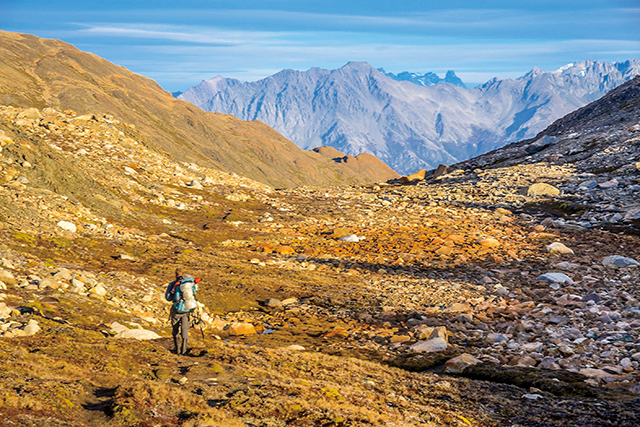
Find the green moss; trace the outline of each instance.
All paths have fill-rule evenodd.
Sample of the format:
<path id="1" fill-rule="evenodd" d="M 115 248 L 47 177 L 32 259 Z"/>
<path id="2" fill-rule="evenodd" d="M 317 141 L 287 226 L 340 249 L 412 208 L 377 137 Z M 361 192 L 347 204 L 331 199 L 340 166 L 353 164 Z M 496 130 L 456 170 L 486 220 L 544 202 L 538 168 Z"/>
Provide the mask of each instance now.
<path id="1" fill-rule="evenodd" d="M 142 420 L 140 414 L 136 411 L 129 407 L 131 405 L 115 405 L 113 408 L 113 424 L 117 426 L 128 427 L 138 426 Z"/>
<path id="2" fill-rule="evenodd" d="M 36 242 L 36 238 L 25 233 L 21 232 L 12 232 L 11 235 L 13 239 L 20 241 L 25 243 L 32 244 Z"/>
<path id="3" fill-rule="evenodd" d="M 73 241 L 70 239 L 63 237 L 53 237 L 55 238 L 51 239 L 51 244 L 56 247 L 58 248 L 65 249 L 69 248 L 73 245 Z"/>

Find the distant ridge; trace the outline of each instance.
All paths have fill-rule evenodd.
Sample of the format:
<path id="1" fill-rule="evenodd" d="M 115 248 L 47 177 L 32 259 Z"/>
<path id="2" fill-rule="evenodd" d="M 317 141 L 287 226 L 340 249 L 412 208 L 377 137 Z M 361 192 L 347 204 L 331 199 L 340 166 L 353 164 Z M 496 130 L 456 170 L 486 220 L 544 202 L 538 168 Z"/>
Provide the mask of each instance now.
<path id="1" fill-rule="evenodd" d="M 135 125 L 136 134 L 131 136 L 148 146 L 168 153 L 175 159 L 191 162 L 248 177 L 275 187 L 289 187 L 299 185 L 321 185 L 367 183 L 384 180 L 397 175 L 380 161 L 365 170 L 355 166 L 355 162 L 337 163 L 316 153 L 301 150 L 270 127 L 257 121 L 243 122 L 232 116 L 204 112 L 189 103 L 176 99 L 150 79 L 140 76 L 89 53 L 85 53 L 66 43 L 57 40 L 43 39 L 30 35 L 0 32 L 0 57 L 4 58 L 0 65 L 0 104 L 19 107 L 54 108 L 61 110 L 73 110 L 80 114 L 110 114 L 120 121 Z"/>
<path id="2" fill-rule="evenodd" d="M 429 72 L 422 74 L 405 71 L 398 74 L 387 72 L 382 68 L 378 68 L 379 71 L 385 75 L 397 81 L 407 81 L 422 86 L 431 86 L 442 82 L 453 84 L 453 85 L 465 88 L 466 86 L 460 78 L 451 70 L 447 71 L 445 78 L 441 78 L 436 74 L 432 72 Z"/>
<path id="3" fill-rule="evenodd" d="M 260 81 L 246 83 L 218 76 L 185 91 L 179 98 L 189 101 L 205 110 L 231 114 L 246 120 L 259 120 L 270 125 L 301 147 L 307 149 L 319 146 L 331 146 L 347 154 L 371 153 L 400 173 L 407 174 L 417 170 L 435 168 L 439 163 L 450 164 L 465 160 L 517 140 L 531 138 L 555 120 L 582 106 L 599 98 L 612 89 L 640 73 L 640 60 L 612 63 L 589 60 L 571 64 L 554 71 L 543 71 L 537 68 L 516 80 L 495 78 L 482 85 L 469 89 L 452 84 L 419 85 L 389 77 L 364 62 L 351 62 L 336 70 L 313 68 L 306 71 L 284 70 Z M 428 73 L 421 77 L 428 81 Z"/>

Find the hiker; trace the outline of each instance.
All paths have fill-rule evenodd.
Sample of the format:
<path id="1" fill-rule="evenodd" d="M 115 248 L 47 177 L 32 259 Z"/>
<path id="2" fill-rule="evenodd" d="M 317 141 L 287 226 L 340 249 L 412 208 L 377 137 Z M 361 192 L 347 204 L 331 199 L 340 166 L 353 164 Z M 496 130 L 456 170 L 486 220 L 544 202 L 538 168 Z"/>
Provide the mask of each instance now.
<path id="1" fill-rule="evenodd" d="M 191 321 L 190 314 L 198 307 L 196 292 L 198 288 L 197 284 L 200 282 L 200 278 L 193 278 L 187 275 L 183 275 L 178 267 L 175 272 L 175 280 L 169 284 L 165 293 L 166 300 L 173 302 L 170 312 L 170 318 L 174 343 L 174 353 L 183 355 L 187 354 L 188 337 L 188 333 Z"/>

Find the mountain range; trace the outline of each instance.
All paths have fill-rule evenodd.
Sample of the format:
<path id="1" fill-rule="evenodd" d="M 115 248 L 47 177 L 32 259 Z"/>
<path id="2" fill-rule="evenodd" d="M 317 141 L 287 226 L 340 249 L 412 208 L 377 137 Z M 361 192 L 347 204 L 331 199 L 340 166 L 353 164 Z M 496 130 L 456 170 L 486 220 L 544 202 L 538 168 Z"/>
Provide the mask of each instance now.
<path id="1" fill-rule="evenodd" d="M 256 82 L 246 82 L 217 76 L 185 91 L 179 97 L 205 110 L 231 114 L 244 120 L 259 120 L 271 126 L 302 148 L 307 149 L 327 145 L 348 154 L 371 153 L 400 173 L 407 174 L 419 169 L 436 167 L 440 163 L 449 164 L 465 160 L 517 140 L 533 137 L 556 119 L 598 98 L 640 72 L 640 60 L 632 60 L 616 63 L 589 60 L 574 63 L 550 72 L 536 68 L 518 79 L 493 79 L 482 85 L 470 89 L 453 84 L 440 82 L 431 86 L 424 86 L 401 80 L 404 74 L 389 76 L 363 62 L 352 62 L 336 70 L 313 68 L 307 71 L 285 70 Z"/>
<path id="2" fill-rule="evenodd" d="M 131 125 L 128 137 L 134 138 L 147 146 L 170 154 L 178 160 L 241 175 L 277 187 L 289 187 L 297 185 L 316 185 L 362 183 L 385 180 L 397 174 L 373 156 L 346 156 L 342 153 L 328 158 L 325 151 L 304 151 L 262 122 L 244 122 L 232 116 L 205 112 L 188 103 L 175 98 L 150 79 L 136 74 L 89 53 L 82 52 L 73 46 L 58 40 L 41 39 L 31 35 L 0 32 L 0 105 L 29 108 L 53 107 L 61 111 L 72 110 L 79 114 L 107 114 Z"/>
<path id="3" fill-rule="evenodd" d="M 405 71 L 395 74 L 390 72 L 386 72 L 383 68 L 378 68 L 378 71 L 391 78 L 397 81 L 407 81 L 422 86 L 431 86 L 443 82 L 449 83 L 461 87 L 466 87 L 462 80 L 457 76 L 453 70 L 448 70 L 444 78 L 440 78 L 436 73 L 430 72 L 422 74 Z"/>

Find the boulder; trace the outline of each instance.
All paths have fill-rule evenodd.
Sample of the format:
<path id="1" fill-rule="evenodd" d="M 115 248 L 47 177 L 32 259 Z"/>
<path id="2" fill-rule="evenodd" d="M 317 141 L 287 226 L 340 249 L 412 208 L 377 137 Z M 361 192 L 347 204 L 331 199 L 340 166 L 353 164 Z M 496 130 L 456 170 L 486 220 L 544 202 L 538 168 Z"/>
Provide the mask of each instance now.
<path id="1" fill-rule="evenodd" d="M 304 351 L 305 349 L 305 347 L 298 345 L 293 344 L 283 348 L 285 349 L 283 350 L 292 351 Z"/>
<path id="2" fill-rule="evenodd" d="M 59 221 L 56 225 L 64 230 L 69 231 L 73 233 L 75 233 L 77 229 L 76 225 L 70 222 L 66 221 Z"/>
<path id="3" fill-rule="evenodd" d="M 604 258 L 602 263 L 606 266 L 614 266 L 623 268 L 626 267 L 635 267 L 640 266 L 640 263 L 634 259 L 617 255 L 612 255 Z"/>
<path id="4" fill-rule="evenodd" d="M 500 242 L 496 239 L 492 238 L 487 238 L 479 241 L 479 244 L 484 247 L 489 248 L 496 248 L 500 246 Z"/>
<path id="5" fill-rule="evenodd" d="M 269 298 L 264 302 L 264 306 L 271 308 L 281 308 L 283 307 L 282 302 L 281 300 L 273 298 Z"/>
<path id="6" fill-rule="evenodd" d="M 253 324 L 249 323 L 241 322 L 231 324 L 227 330 L 228 334 L 234 336 L 238 336 L 252 334 L 257 334 L 256 330 Z"/>
<path id="7" fill-rule="evenodd" d="M 339 239 L 340 241 L 349 242 L 359 242 L 362 238 L 354 234 L 349 234 L 351 235 L 348 235 Z"/>
<path id="8" fill-rule="evenodd" d="M 546 273 L 540 276 L 535 280 L 540 281 L 546 281 L 552 283 L 574 283 L 574 282 L 570 277 L 565 274 L 561 273 Z"/>
<path id="9" fill-rule="evenodd" d="M 119 332 L 113 337 L 118 338 L 125 338 L 141 340 L 147 340 L 163 338 L 155 332 L 143 329 L 127 329 Z"/>
<path id="10" fill-rule="evenodd" d="M 554 186 L 544 183 L 534 183 L 528 188 L 527 193 L 528 196 L 543 196 L 554 197 L 559 196 L 560 190 Z"/>
<path id="11" fill-rule="evenodd" d="M 24 333 L 25 331 L 25 336 L 32 336 L 39 332 L 41 329 L 36 320 L 30 320 L 28 324 L 23 328 Z"/>
<path id="12" fill-rule="evenodd" d="M 481 363 L 482 361 L 467 353 L 464 353 L 454 358 L 450 359 L 445 363 L 444 370 L 445 373 L 456 374 L 462 373 L 465 368 Z"/>
<path id="13" fill-rule="evenodd" d="M 97 285 L 89 290 L 88 293 L 100 296 L 105 296 L 108 292 L 105 287 L 101 284 L 97 284 Z"/>
<path id="14" fill-rule="evenodd" d="M 449 166 L 441 164 L 440 163 L 434 172 L 432 178 L 435 179 L 436 179 L 447 174 L 449 170 Z"/>
<path id="15" fill-rule="evenodd" d="M 43 289 L 48 288 L 57 289 L 61 288 L 63 284 L 58 280 L 54 278 L 45 278 L 39 282 L 38 287 L 39 289 Z"/>
<path id="16" fill-rule="evenodd" d="M 447 340 L 444 338 L 438 337 L 419 342 L 418 342 L 410 346 L 411 349 L 416 352 L 427 353 L 442 351 L 447 350 L 448 346 Z"/>
<path id="17" fill-rule="evenodd" d="M 549 245 L 546 248 L 549 253 L 554 254 L 566 255 L 567 254 L 574 254 L 573 250 L 569 248 L 563 244 L 559 242 L 554 242 Z"/>
<path id="18" fill-rule="evenodd" d="M 16 279 L 13 274 L 9 271 L 5 270 L 0 270 L 0 281 L 8 285 L 15 285 L 18 283 Z"/>
<path id="19" fill-rule="evenodd" d="M 426 173 L 427 171 L 424 169 L 409 175 L 402 177 L 401 180 L 402 183 L 409 183 L 415 181 L 421 181 L 425 179 Z"/>

